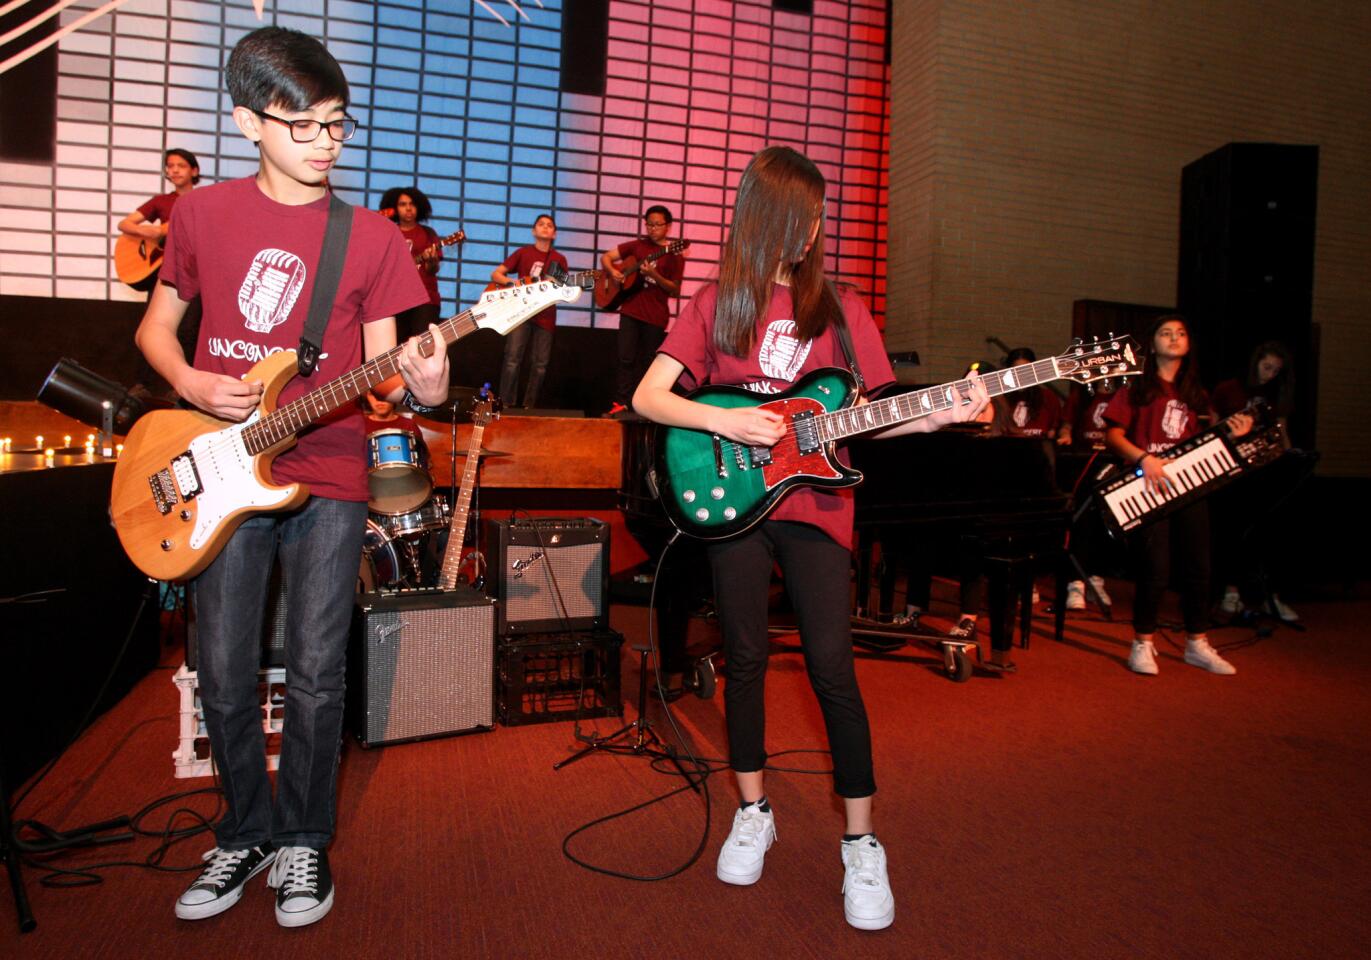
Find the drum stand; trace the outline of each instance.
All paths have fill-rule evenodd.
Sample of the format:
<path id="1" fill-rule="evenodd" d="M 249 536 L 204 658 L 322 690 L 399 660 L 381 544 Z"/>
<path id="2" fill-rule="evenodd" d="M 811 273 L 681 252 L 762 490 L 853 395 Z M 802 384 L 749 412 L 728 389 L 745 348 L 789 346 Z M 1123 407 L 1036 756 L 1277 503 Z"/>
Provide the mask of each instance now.
<path id="1" fill-rule="evenodd" d="M 697 793 L 700 789 L 698 778 L 687 773 L 675 750 L 661 740 L 652 729 L 646 715 L 648 683 L 650 674 L 648 659 L 651 648 L 646 645 L 638 645 L 633 648 L 640 653 L 640 671 L 636 718 L 607 736 L 591 738 L 585 747 L 553 765 L 553 770 L 559 770 L 597 751 L 625 755 L 649 756 L 654 759 L 670 760 L 682 777 Z M 615 743 L 619 739 L 632 735 L 632 741 L 628 743 Z"/>

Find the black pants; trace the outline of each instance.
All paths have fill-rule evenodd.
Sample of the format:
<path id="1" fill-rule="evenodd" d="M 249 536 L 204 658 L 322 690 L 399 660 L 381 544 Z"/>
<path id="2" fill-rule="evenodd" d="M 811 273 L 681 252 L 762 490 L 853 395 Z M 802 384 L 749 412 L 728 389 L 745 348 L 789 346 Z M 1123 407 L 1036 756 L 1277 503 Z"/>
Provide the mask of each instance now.
<path id="1" fill-rule="evenodd" d="M 1209 507 L 1207 501 L 1201 500 L 1146 528 L 1135 535 L 1133 546 L 1137 573 L 1133 623 L 1137 634 L 1150 634 L 1156 631 L 1158 606 L 1168 586 L 1174 557 L 1185 628 L 1189 634 L 1202 634 L 1208 626 L 1211 545 Z"/>
<path id="2" fill-rule="evenodd" d="M 621 314 L 617 339 L 617 371 L 614 401 L 629 407 L 634 392 L 665 338 L 666 333 L 664 329 Z"/>
<path id="3" fill-rule="evenodd" d="M 798 619 L 807 672 L 823 715 L 833 761 L 835 790 L 841 797 L 862 798 L 875 793 L 869 723 L 855 675 L 850 619 L 850 552 L 816 528 L 804 524 L 768 521 L 741 537 L 710 545 L 709 552 L 726 659 L 724 692 L 731 767 L 738 772 L 759 772 L 766 764 L 764 684 L 768 661 L 767 600 L 773 564 L 779 563 Z"/>

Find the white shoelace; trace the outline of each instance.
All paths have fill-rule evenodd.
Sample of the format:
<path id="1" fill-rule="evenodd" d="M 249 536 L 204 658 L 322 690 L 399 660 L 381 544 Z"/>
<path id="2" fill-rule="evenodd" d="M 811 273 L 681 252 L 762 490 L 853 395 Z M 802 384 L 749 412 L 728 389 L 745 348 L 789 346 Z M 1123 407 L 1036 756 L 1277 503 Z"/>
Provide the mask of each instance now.
<path id="1" fill-rule="evenodd" d="M 316 893 L 318 880 L 318 852 L 309 847 L 284 847 L 279 850 L 269 875 L 268 886 L 281 890 L 286 897 L 298 893 Z"/>
<path id="2" fill-rule="evenodd" d="M 745 810 L 740 812 L 735 822 L 732 841 L 732 846 L 741 846 L 752 847 L 757 845 L 758 837 L 763 828 L 763 818 L 757 815 L 751 810 Z"/>
<path id="3" fill-rule="evenodd" d="M 863 841 L 849 846 L 846 861 L 848 878 L 853 882 L 869 887 L 878 888 L 884 885 L 880 873 L 880 850 L 867 842 Z"/>
<path id="4" fill-rule="evenodd" d="M 231 851 L 216 847 L 205 853 L 201 858 L 209 864 L 202 872 L 195 885 L 210 885 L 221 888 L 230 880 L 239 863 L 248 856 L 251 851 L 245 850 Z"/>

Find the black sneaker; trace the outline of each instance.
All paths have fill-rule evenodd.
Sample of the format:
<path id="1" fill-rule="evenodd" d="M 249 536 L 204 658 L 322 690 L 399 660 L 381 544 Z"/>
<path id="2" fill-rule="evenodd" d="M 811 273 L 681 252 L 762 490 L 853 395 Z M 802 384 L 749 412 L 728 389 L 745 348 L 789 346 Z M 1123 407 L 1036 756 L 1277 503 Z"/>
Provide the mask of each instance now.
<path id="1" fill-rule="evenodd" d="M 326 915 L 334 903 L 334 889 L 326 851 L 306 847 L 281 847 L 268 878 L 268 885 L 277 890 L 275 914 L 279 925 L 286 927 L 297 927 L 312 924 Z"/>
<path id="2" fill-rule="evenodd" d="M 175 913 L 178 918 L 190 920 L 204 919 L 222 913 L 238 902 L 246 882 L 271 864 L 277 852 L 269 843 L 244 850 L 226 850 L 217 847 L 202 855 L 207 865 L 194 883 L 180 896 L 175 906 Z"/>

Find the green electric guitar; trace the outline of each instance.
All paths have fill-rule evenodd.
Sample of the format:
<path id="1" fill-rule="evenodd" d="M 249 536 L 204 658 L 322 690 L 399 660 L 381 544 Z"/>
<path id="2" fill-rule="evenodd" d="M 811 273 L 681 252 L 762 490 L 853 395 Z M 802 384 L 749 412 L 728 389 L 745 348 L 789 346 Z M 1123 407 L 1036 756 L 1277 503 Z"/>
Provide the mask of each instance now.
<path id="1" fill-rule="evenodd" d="M 835 446 L 844 438 L 918 419 L 965 401 L 971 387 L 966 379 L 858 405 L 858 391 L 849 371 L 825 367 L 806 375 L 781 394 L 761 395 L 739 387 L 707 386 L 690 394 L 689 399 L 721 408 L 758 407 L 781 414 L 787 427 L 780 441 L 772 447 L 749 446 L 703 431 L 673 427 L 658 427 L 655 479 L 658 495 L 672 523 L 682 532 L 700 539 L 719 540 L 740 534 L 762 521 L 789 491 L 798 485 L 840 489 L 860 484 L 863 475 L 836 459 Z M 991 398 L 1059 379 L 1085 384 L 1140 373 L 1140 358 L 1131 337 L 1122 336 L 1077 343 L 1061 355 L 982 376 Z"/>

